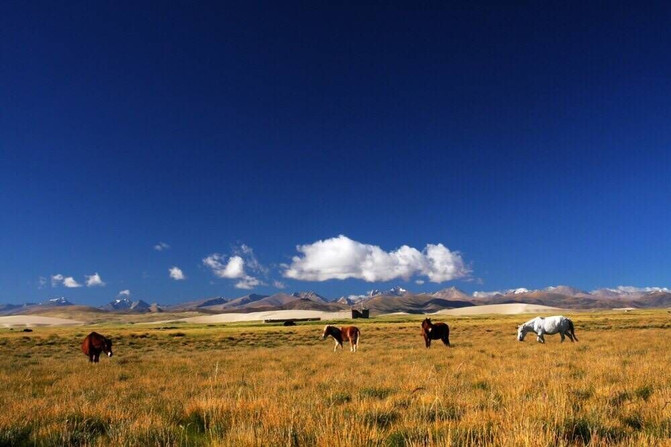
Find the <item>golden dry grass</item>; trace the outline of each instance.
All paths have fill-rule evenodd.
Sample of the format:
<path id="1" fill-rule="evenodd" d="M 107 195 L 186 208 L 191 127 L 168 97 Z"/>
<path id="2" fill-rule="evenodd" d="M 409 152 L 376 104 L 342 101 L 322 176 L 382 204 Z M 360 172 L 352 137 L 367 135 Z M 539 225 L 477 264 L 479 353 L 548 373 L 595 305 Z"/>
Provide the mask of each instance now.
<path id="1" fill-rule="evenodd" d="M 115 341 L 115 356 L 90 366 L 78 346 L 90 328 L 40 328 L 30 333 L 0 330 L 0 445 L 241 445 L 416 446 L 449 445 L 460 446 L 663 445 L 671 439 L 671 336 L 671 320 L 667 312 L 572 314 L 580 342 L 559 344 L 559 336 L 549 336 L 547 345 L 539 345 L 529 336 L 524 344 L 515 341 L 515 325 L 529 317 L 450 317 L 452 349 L 436 343 L 427 351 L 419 334 L 419 319 L 383 319 L 357 323 L 362 331 L 360 353 L 332 352 L 332 341 L 320 341 L 322 325 L 277 326 L 245 325 L 169 327 L 137 326 L 113 326 L 97 329 Z"/>

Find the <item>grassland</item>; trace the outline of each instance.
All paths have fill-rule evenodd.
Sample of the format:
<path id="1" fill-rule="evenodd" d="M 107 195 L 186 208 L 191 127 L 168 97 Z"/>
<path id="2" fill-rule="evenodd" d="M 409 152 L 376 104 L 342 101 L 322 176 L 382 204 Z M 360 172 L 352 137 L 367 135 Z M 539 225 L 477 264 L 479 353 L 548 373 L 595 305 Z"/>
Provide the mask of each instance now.
<path id="1" fill-rule="evenodd" d="M 664 310 L 638 313 L 588 313 L 572 315 L 580 342 L 560 344 L 558 336 L 547 337 L 547 345 L 537 344 L 530 336 L 524 344 L 515 341 L 515 325 L 527 318 L 518 316 L 449 317 L 454 347 L 450 349 L 439 343 L 425 350 L 416 318 L 397 317 L 357 323 L 362 331 L 360 353 L 332 352 L 332 341 L 320 341 L 322 324 L 310 324 L 293 327 L 251 325 L 184 326 L 120 325 L 68 328 L 38 328 L 30 333 L 0 329 L 0 445 L 102 445 L 399 446 L 454 446 L 671 445 L 671 315 Z M 92 328 L 114 339 L 115 356 L 92 366 L 78 349 L 80 341 Z"/>

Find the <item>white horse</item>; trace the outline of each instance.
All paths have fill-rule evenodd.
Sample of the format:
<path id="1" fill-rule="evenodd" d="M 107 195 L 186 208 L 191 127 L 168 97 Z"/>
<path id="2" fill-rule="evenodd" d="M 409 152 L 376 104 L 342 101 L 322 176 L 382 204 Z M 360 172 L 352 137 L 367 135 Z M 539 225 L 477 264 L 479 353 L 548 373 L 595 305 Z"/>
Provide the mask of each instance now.
<path id="1" fill-rule="evenodd" d="M 546 334 L 552 335 L 558 333 L 561 335 L 561 342 L 564 342 L 565 336 L 567 334 L 571 341 L 578 341 L 574 331 L 574 327 L 573 323 L 570 319 L 563 316 L 553 316 L 548 318 L 537 317 L 524 323 L 518 327 L 518 332 L 517 337 L 518 341 L 523 341 L 528 332 L 532 332 L 536 333 L 538 342 L 545 343 L 544 336 Z"/>

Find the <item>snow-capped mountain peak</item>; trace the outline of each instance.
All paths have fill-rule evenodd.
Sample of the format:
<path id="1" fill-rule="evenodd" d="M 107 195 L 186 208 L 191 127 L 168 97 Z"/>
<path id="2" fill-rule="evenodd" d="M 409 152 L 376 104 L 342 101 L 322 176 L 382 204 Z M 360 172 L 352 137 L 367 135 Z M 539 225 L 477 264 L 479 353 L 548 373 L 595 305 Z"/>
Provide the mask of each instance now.
<path id="1" fill-rule="evenodd" d="M 313 291 L 308 291 L 304 292 L 296 292 L 292 293 L 292 296 L 298 298 L 303 299 L 307 299 L 318 302 L 326 302 L 327 300 L 322 296 Z"/>
<path id="2" fill-rule="evenodd" d="M 137 310 L 151 307 L 145 301 L 139 300 L 134 301 L 126 296 L 122 296 L 124 297 L 119 297 L 110 302 L 108 305 L 104 306 L 105 309 L 112 310 Z"/>
<path id="3" fill-rule="evenodd" d="M 409 292 L 400 286 L 395 286 L 390 289 L 385 291 L 377 289 L 369 290 L 366 296 L 371 297 L 379 295 L 397 296 L 401 296 Z"/>
<path id="4" fill-rule="evenodd" d="M 407 290 L 399 286 L 395 286 L 387 292 L 389 294 L 397 296 L 400 296 L 408 292 Z"/>
<path id="5" fill-rule="evenodd" d="M 56 297 L 58 298 L 53 298 L 49 299 L 46 301 L 41 303 L 41 305 L 54 306 L 64 306 L 71 305 L 73 304 L 64 297 Z"/>

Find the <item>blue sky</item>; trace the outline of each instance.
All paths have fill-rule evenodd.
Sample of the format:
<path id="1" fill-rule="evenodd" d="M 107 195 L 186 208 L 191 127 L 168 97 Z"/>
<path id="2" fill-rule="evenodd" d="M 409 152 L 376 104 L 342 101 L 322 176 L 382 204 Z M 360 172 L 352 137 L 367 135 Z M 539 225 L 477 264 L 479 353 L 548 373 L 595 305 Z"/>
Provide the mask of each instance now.
<path id="1" fill-rule="evenodd" d="M 2 94 L 0 136 L 0 302 L 17 303 L 64 296 L 78 303 L 103 304 L 127 289 L 133 298 L 168 303 L 206 297 L 308 290 L 335 297 L 398 284 L 415 291 L 434 291 L 451 285 L 471 291 L 568 284 L 588 290 L 621 285 L 671 287 L 671 179 L 671 6 L 660 4 L 635 5 L 567 3 L 491 4 L 283 4 L 87 2 L 5 2 L 0 8 L 0 87 Z"/>

